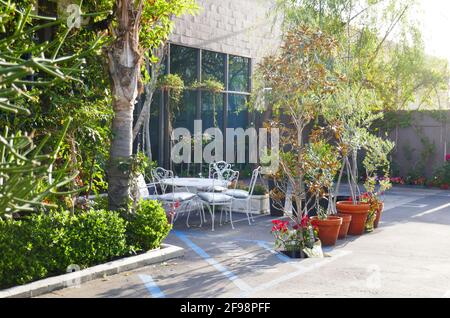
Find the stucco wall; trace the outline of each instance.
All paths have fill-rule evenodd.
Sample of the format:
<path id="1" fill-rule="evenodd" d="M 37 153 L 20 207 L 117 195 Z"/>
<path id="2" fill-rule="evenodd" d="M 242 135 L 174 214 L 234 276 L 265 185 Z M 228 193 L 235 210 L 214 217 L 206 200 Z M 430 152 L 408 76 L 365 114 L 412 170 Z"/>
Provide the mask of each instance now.
<path id="1" fill-rule="evenodd" d="M 195 16 L 184 16 L 176 20 L 175 29 L 170 39 L 172 43 L 253 58 L 256 63 L 264 56 L 277 50 L 280 44 L 280 35 L 279 26 L 273 17 L 267 15 L 272 12 L 273 4 L 273 0 L 197 0 L 198 4 L 202 7 L 201 11 Z"/>

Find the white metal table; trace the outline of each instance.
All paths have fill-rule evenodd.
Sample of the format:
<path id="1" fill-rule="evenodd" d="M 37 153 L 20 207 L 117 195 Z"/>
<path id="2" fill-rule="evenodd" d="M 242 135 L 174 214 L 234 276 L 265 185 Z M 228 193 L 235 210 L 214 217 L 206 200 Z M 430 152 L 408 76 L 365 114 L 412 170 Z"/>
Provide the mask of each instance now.
<path id="1" fill-rule="evenodd" d="M 192 189 L 196 189 L 196 191 L 201 191 L 209 189 L 219 186 L 226 188 L 228 187 L 229 183 L 228 181 L 224 180 L 201 178 L 169 178 L 160 180 L 161 184 L 168 186 L 183 187 Z"/>

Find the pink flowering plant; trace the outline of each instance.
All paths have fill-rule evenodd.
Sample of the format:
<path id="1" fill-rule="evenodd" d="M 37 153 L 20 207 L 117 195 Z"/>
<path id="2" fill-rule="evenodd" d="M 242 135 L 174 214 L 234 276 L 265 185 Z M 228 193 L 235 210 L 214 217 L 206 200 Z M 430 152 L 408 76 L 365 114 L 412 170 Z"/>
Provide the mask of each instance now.
<path id="1" fill-rule="evenodd" d="M 291 221 L 276 220 L 272 221 L 273 226 L 272 229 L 272 233 L 275 238 L 275 248 L 290 252 L 301 251 L 306 248 L 313 248 L 318 236 L 317 230 L 311 224 L 308 216 L 303 216 L 300 222 L 295 222 L 291 223 Z"/>

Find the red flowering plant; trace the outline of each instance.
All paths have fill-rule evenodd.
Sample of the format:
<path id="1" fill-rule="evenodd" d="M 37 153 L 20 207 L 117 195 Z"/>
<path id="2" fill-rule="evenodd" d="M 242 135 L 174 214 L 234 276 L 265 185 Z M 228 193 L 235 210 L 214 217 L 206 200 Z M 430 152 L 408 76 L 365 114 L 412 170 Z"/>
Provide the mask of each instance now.
<path id="1" fill-rule="evenodd" d="M 441 189 L 446 190 L 450 189 L 450 154 L 446 155 L 446 161 L 443 166 L 439 168 L 435 171 L 434 182 L 433 181 L 434 186 L 440 187 Z"/>
<path id="2" fill-rule="evenodd" d="M 308 216 L 306 215 L 302 217 L 300 222 L 293 221 L 295 222 L 291 223 L 291 221 L 276 220 L 272 221 L 273 226 L 272 229 L 272 233 L 275 238 L 275 247 L 284 250 L 282 251 L 292 252 L 301 251 L 305 249 L 305 248 L 312 249 L 317 239 L 317 230 L 311 224 Z"/>

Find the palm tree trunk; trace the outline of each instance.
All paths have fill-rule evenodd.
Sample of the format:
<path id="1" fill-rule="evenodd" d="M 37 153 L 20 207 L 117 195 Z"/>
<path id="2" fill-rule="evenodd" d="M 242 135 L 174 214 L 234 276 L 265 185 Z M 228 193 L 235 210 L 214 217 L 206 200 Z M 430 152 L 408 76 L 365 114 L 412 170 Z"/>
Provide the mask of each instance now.
<path id="1" fill-rule="evenodd" d="M 109 72 L 111 79 L 111 88 L 113 99 L 112 104 L 114 112 L 114 117 L 112 125 L 112 138 L 108 176 L 109 188 L 108 186 L 109 208 L 114 211 L 122 208 L 126 209 L 130 198 L 131 172 L 129 170 L 132 153 L 133 136 L 132 132 L 133 126 L 133 116 L 134 106 L 138 95 L 142 88 L 140 69 L 141 69 L 142 54 L 139 48 L 139 40 L 140 18 L 142 11 L 142 0 L 137 6 L 134 0 L 116 0 L 117 8 L 116 14 L 117 24 L 115 31 L 116 38 L 106 50 Z"/>

